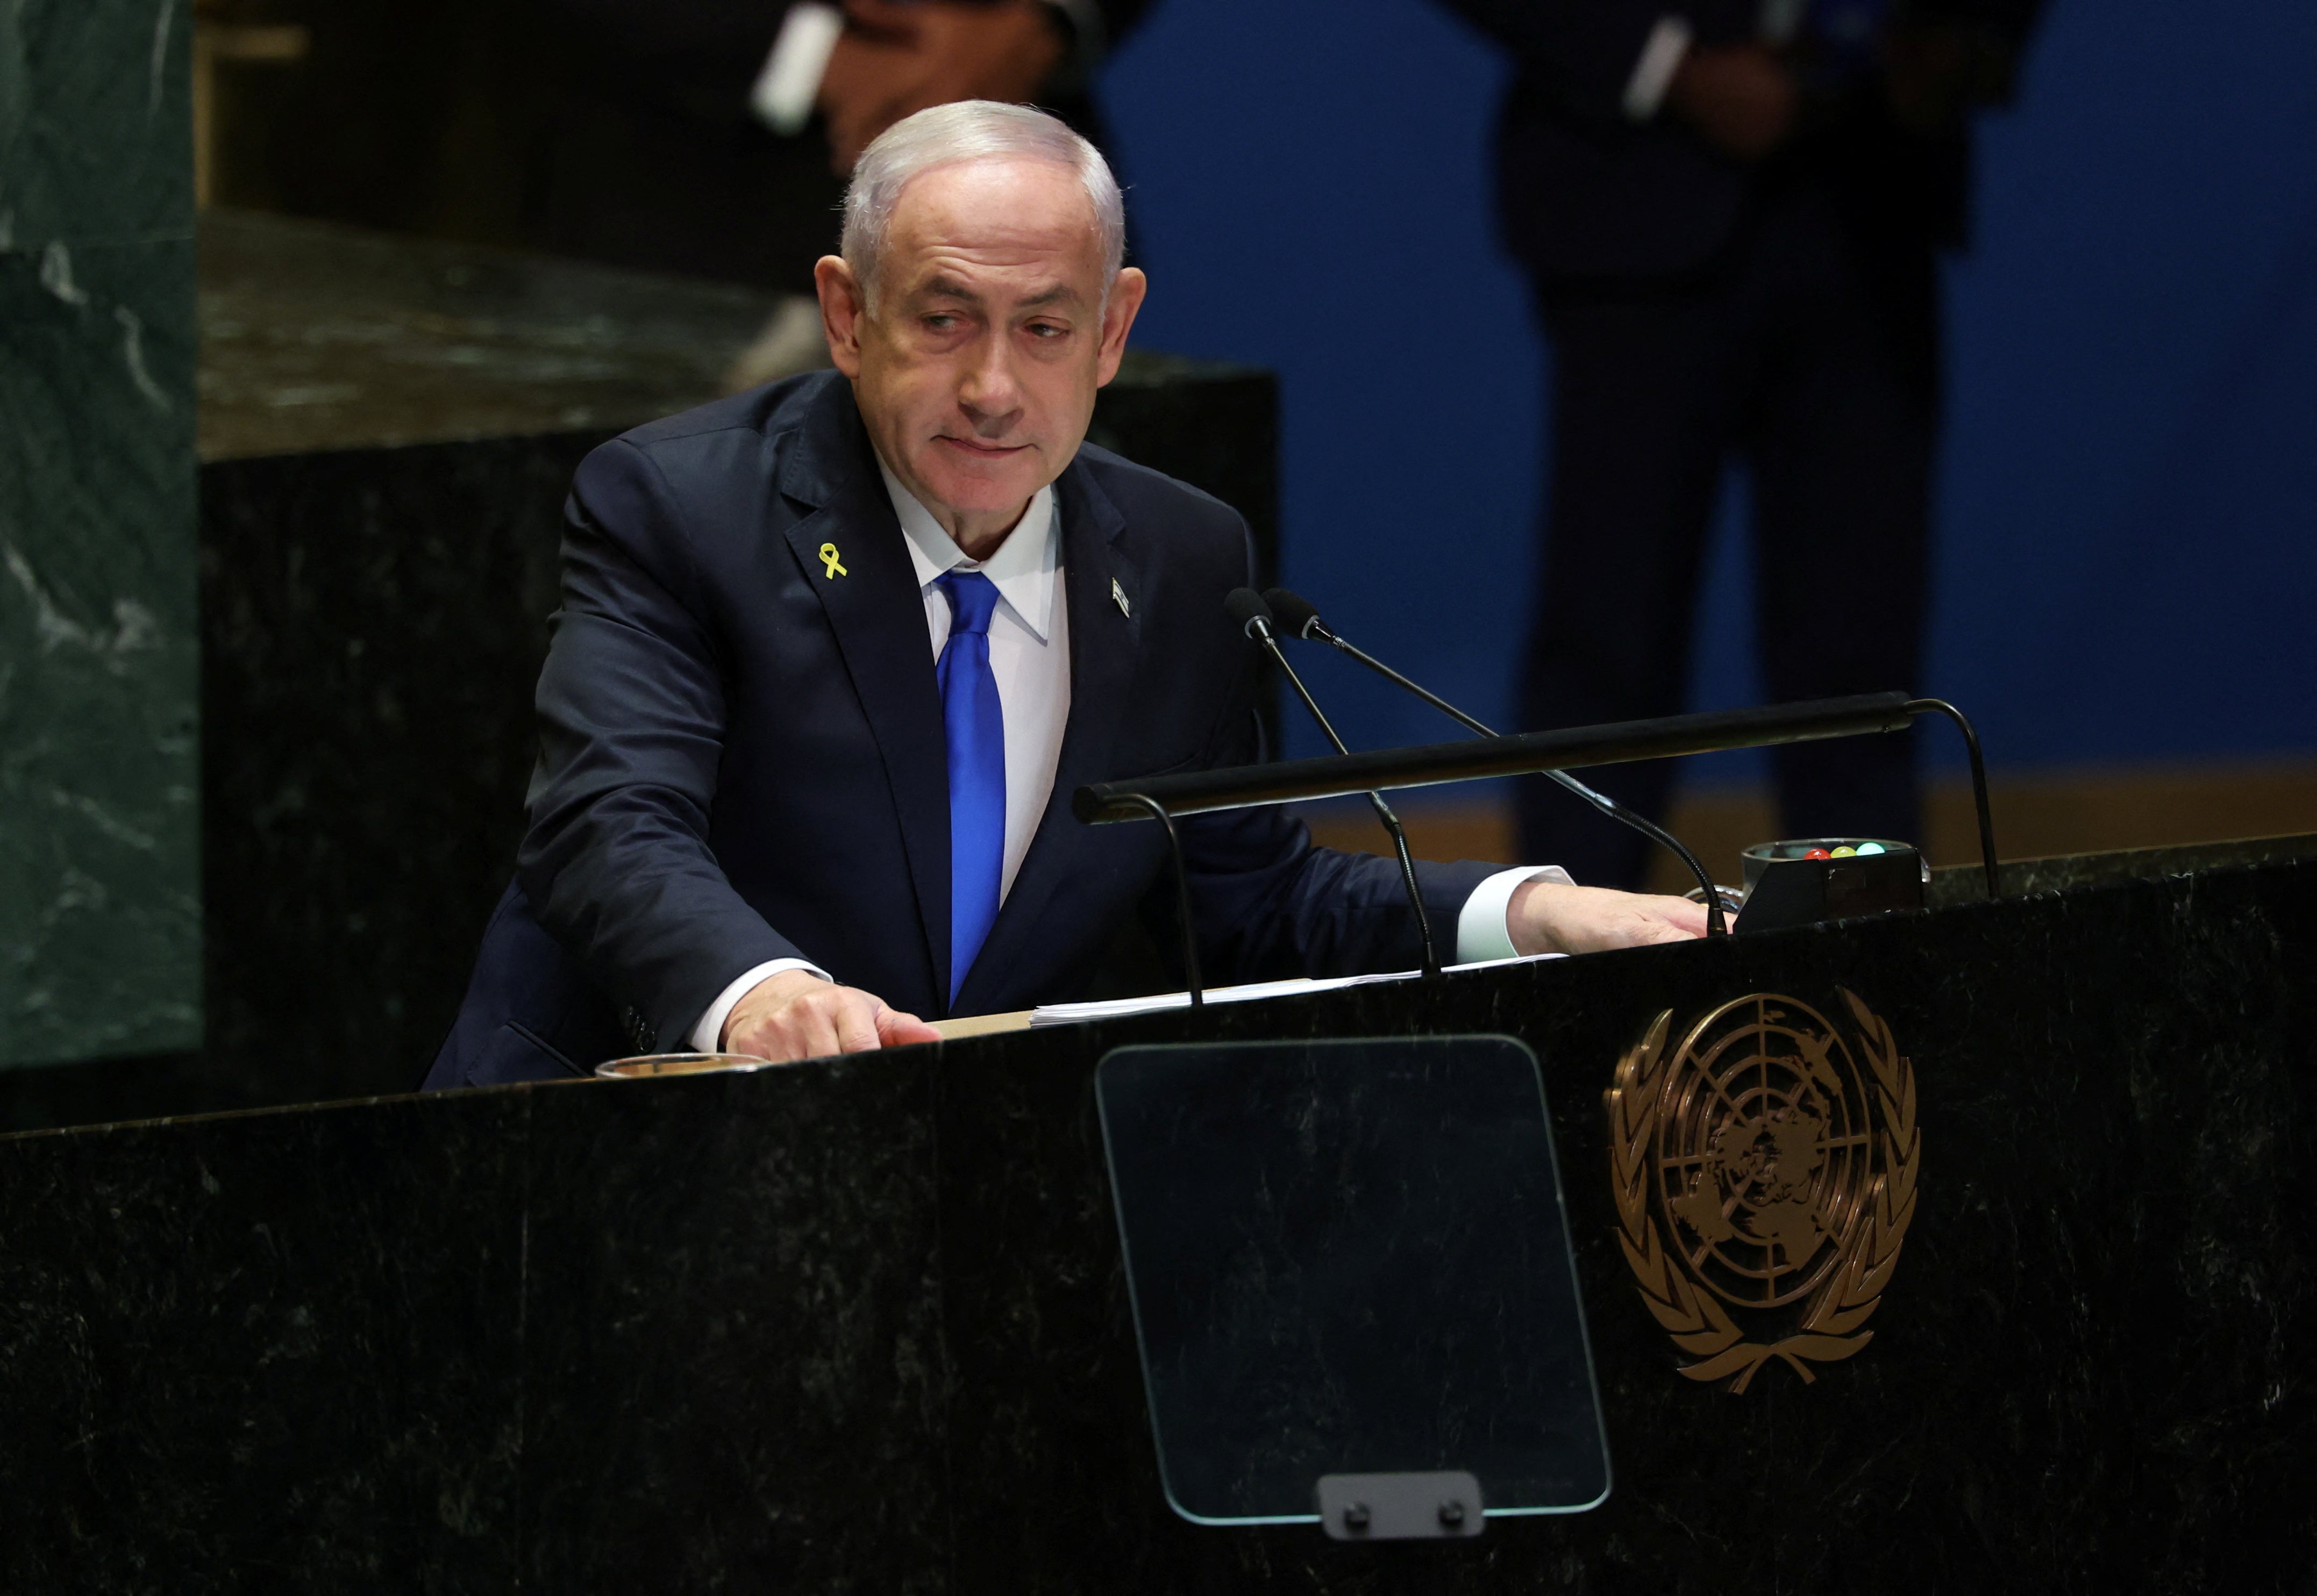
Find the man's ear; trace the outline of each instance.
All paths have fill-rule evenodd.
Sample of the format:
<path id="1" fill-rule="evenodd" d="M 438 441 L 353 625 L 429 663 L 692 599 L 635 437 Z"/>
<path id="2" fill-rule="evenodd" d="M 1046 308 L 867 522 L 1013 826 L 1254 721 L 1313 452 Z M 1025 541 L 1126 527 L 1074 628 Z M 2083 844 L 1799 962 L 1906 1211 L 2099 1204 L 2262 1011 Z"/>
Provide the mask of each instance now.
<path id="1" fill-rule="evenodd" d="M 865 312 L 865 298 L 849 266 L 840 256 L 821 256 L 814 269 L 814 281 L 827 341 L 833 365 L 848 379 L 858 379 L 861 369 L 860 337 Z"/>
<path id="2" fill-rule="evenodd" d="M 1107 385 L 1116 375 L 1132 325 L 1148 292 L 1148 276 L 1138 267 L 1123 268 L 1114 281 L 1105 308 L 1097 374 L 1097 387 Z"/>

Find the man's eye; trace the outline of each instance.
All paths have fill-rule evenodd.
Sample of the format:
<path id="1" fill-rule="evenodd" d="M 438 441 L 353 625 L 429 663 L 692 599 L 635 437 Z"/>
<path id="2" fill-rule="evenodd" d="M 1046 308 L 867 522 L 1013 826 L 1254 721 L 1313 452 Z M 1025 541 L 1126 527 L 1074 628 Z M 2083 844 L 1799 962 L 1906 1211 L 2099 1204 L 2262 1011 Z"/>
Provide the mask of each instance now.
<path id="1" fill-rule="evenodd" d="M 924 324 L 928 330 L 938 333 L 953 330 L 959 323 L 959 318 L 953 314 L 938 313 L 924 317 Z"/>
<path id="2" fill-rule="evenodd" d="M 1055 324 L 1038 322 L 1029 324 L 1027 329 L 1033 337 L 1043 339 L 1062 336 L 1068 330 Z"/>

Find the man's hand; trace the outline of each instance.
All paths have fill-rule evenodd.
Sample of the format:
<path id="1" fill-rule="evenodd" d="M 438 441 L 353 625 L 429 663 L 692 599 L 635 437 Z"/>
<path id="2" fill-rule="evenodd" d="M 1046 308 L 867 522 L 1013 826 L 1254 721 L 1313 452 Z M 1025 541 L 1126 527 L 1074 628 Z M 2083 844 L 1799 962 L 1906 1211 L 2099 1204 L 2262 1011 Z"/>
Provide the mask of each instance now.
<path id="1" fill-rule="evenodd" d="M 1799 112 L 1799 90 L 1793 74 L 1776 54 L 1761 45 L 1749 43 L 1725 47 L 1694 47 L 1685 54 L 1667 90 L 1667 104 L 1719 148 L 1742 160 L 1754 161 L 1769 155 L 1792 135 Z"/>
<path id="2" fill-rule="evenodd" d="M 1581 953 L 1700 938 L 1706 933 L 1707 917 L 1704 905 L 1682 897 L 1650 896 L 1532 880 L 1517 887 L 1508 906 L 1508 922 L 1516 950 L 1525 956 L 1547 952 Z"/>
<path id="3" fill-rule="evenodd" d="M 822 81 L 818 103 L 827 120 L 834 167 L 848 174 L 864 147 L 892 123 L 927 107 L 971 98 L 1015 103 L 1031 100 L 1062 61 L 1066 42 L 1048 7 L 1035 0 L 845 0 L 846 28 L 831 54 Z"/>
<path id="4" fill-rule="evenodd" d="M 726 1019 L 720 1050 L 785 1062 L 941 1039 L 939 1032 L 916 1016 L 894 1010 L 871 993 L 832 984 L 802 970 L 788 970 L 769 976 L 745 994 Z"/>

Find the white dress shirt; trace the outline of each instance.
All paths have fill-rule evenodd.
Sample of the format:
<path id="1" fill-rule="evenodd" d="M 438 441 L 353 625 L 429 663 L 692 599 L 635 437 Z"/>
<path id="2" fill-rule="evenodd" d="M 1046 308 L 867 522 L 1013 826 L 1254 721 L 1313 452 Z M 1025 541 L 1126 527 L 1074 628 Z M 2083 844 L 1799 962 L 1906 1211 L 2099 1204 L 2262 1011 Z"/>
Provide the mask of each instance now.
<path id="1" fill-rule="evenodd" d="M 1001 880 L 1002 905 L 1049 803 L 1070 704 L 1069 617 L 1062 587 L 1060 526 L 1052 488 L 1041 489 L 1006 540 L 985 561 L 973 561 L 881 461 L 884 484 L 906 539 L 923 600 L 930 649 L 937 664 L 953 620 L 948 600 L 935 583 L 952 569 L 980 571 L 999 591 L 988 637 L 1003 723 L 1006 786 L 1005 852 Z M 1507 917 L 1511 896 L 1521 883 L 1531 878 L 1570 879 L 1561 869 L 1521 867 L 1486 878 L 1468 897 L 1458 917 L 1454 963 L 1515 957 Z M 761 963 L 732 981 L 698 1021 L 689 1039 L 698 1052 L 718 1051 L 725 1021 L 742 996 L 770 976 L 795 968 L 834 979 L 807 959 L 789 958 Z"/>

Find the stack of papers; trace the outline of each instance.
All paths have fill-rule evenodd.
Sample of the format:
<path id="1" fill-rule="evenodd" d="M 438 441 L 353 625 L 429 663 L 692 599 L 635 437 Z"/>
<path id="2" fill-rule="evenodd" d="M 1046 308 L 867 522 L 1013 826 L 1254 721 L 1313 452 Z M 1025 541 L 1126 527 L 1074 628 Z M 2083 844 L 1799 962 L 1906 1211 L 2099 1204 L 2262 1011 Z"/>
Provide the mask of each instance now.
<path id="1" fill-rule="evenodd" d="M 1033 1012 L 1030 1023 L 1034 1028 L 1110 1019 L 1189 1007 L 1188 992 L 1083 1003 L 1042 1005 Z M 1298 978 L 1205 989 L 1203 997 L 1210 1003 L 1237 1003 L 1319 993 L 1364 985 L 1405 981 L 1418 978 L 1419 971 L 1404 971 L 1334 978 Z M 1536 962 L 1567 956 L 1551 953 L 1447 967 L 1451 973 Z"/>

